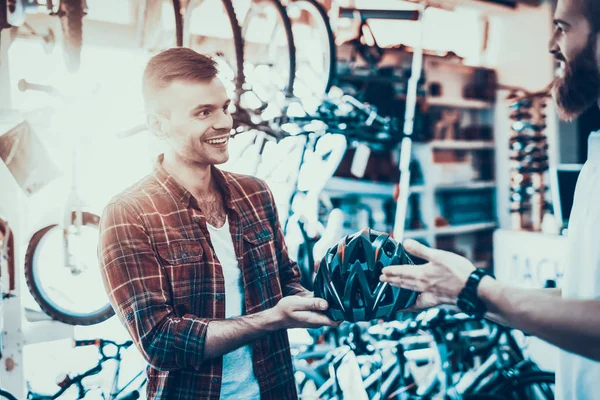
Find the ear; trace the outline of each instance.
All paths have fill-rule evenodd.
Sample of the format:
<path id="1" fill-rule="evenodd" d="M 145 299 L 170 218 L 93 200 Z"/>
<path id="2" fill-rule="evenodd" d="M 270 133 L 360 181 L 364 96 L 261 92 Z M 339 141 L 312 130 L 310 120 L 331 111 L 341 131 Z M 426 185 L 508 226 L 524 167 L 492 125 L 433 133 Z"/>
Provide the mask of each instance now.
<path id="1" fill-rule="evenodd" d="M 169 128 L 169 121 L 162 115 L 153 111 L 152 113 L 147 114 L 146 118 L 146 122 L 150 131 L 158 138 L 163 138 L 167 137 L 168 132 Z"/>

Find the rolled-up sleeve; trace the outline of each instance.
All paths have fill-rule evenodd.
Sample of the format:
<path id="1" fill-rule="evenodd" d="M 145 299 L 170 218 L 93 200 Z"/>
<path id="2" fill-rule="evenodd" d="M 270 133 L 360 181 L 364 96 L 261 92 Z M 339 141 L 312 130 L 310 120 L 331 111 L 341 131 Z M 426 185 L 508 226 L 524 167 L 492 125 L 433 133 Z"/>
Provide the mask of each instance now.
<path id="1" fill-rule="evenodd" d="M 119 202 L 110 204 L 105 208 L 101 221 L 100 236 L 98 252 L 103 281 L 111 304 L 120 320 L 129 332 L 136 345 L 149 364 L 155 369 L 167 371 L 188 368 L 198 369 L 202 364 L 207 327 L 210 320 L 187 314 L 179 316 L 175 314 L 171 300 L 171 292 L 165 271 L 154 251 L 150 239 L 139 215 L 127 204 Z"/>
<path id="2" fill-rule="evenodd" d="M 278 263 L 279 273 L 283 296 L 287 296 L 301 294 L 308 292 L 300 283 L 301 275 L 297 263 L 290 259 L 285 241 L 282 227 L 280 223 L 274 197 L 268 185 L 264 183 L 268 197 L 268 203 L 270 206 L 269 218 L 274 232 L 276 255 Z"/>

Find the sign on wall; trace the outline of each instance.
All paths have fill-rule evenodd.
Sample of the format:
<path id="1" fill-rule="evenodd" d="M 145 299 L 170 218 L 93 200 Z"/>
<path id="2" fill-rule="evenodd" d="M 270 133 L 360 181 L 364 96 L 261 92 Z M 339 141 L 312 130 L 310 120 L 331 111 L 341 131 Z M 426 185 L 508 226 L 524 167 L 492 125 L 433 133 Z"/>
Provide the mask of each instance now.
<path id="1" fill-rule="evenodd" d="M 555 283 L 557 288 L 561 286 L 564 270 L 567 247 L 567 240 L 566 236 L 549 235 L 533 232 L 524 232 L 508 230 L 497 230 L 494 235 L 494 272 L 498 280 L 524 288 L 538 288 L 551 287 Z"/>

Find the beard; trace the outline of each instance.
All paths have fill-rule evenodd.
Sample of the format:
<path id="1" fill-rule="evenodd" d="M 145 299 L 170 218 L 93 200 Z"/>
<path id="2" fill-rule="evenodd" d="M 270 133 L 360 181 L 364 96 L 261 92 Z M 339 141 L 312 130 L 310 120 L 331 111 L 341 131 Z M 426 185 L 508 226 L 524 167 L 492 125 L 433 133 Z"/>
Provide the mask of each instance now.
<path id="1" fill-rule="evenodd" d="M 556 80 L 553 89 L 553 96 L 557 104 L 559 116 L 564 120 L 570 121 L 577 117 L 585 111 L 593 104 L 597 102 L 600 96 L 600 70 L 595 52 L 597 41 L 597 35 L 591 35 L 586 46 L 571 62 L 564 61 L 564 76 Z"/>

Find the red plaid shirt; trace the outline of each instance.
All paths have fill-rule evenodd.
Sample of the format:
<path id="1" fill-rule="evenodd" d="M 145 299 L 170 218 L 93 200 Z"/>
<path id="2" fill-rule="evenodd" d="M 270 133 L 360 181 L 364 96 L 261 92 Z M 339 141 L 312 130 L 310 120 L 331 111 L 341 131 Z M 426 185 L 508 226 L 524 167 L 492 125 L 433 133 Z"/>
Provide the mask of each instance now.
<path id="1" fill-rule="evenodd" d="M 112 306 L 148 363 L 148 399 L 219 399 L 222 373 L 222 357 L 202 361 L 207 327 L 211 319 L 225 319 L 225 291 L 222 270 L 211 243 L 204 216 L 193 196 L 165 171 L 159 158 L 153 173 L 111 201 L 102 216 L 99 254 L 103 279 Z M 272 308 L 284 296 L 302 292 L 297 265 L 289 259 L 272 194 L 264 182 L 253 177 L 223 172 L 213 167 L 213 177 L 222 189 L 234 244 L 244 282 L 246 315 Z M 288 399 L 297 398 L 287 332 L 282 330 L 270 334 L 253 343 L 253 366 L 263 399 Z"/>

